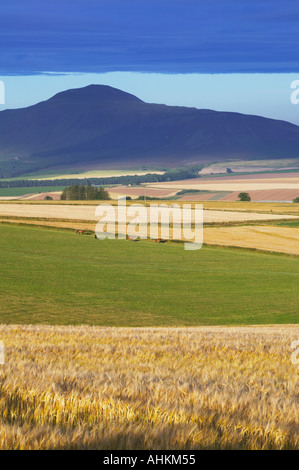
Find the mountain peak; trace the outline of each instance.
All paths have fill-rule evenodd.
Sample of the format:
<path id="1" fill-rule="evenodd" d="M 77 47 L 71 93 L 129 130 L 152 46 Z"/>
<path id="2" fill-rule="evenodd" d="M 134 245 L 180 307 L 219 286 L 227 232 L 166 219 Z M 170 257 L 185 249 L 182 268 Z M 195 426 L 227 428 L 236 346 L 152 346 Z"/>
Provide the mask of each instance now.
<path id="1" fill-rule="evenodd" d="M 81 88 L 71 89 L 57 93 L 48 101 L 63 102 L 97 102 L 109 101 L 112 102 L 138 102 L 143 103 L 140 99 L 133 95 L 115 88 L 105 85 L 99 85 L 94 84 Z"/>

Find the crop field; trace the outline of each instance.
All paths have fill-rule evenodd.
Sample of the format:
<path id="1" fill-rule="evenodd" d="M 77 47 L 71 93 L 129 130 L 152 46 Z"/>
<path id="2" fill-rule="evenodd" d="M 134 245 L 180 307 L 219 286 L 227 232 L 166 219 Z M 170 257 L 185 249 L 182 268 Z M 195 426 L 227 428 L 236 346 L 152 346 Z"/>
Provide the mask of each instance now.
<path id="1" fill-rule="evenodd" d="M 36 194 L 40 193 L 61 191 L 65 188 L 63 187 L 58 186 L 55 186 L 51 187 L 36 187 L 24 188 L 26 187 L 20 188 L 0 188 L 0 198 L 7 197 L 18 197 L 31 194 Z"/>
<path id="2" fill-rule="evenodd" d="M 299 176 L 293 176 L 293 177 L 267 178 L 260 178 L 256 179 L 250 178 L 244 179 L 236 177 L 229 180 L 222 177 L 210 179 L 194 179 L 178 181 L 157 183 L 149 183 L 147 187 L 166 189 L 191 189 L 217 191 L 239 191 L 262 190 L 273 190 L 290 189 L 299 190 Z"/>
<path id="3" fill-rule="evenodd" d="M 297 225 L 291 226 L 248 226 L 226 227 L 208 227 L 204 229 L 204 242 L 209 244 L 240 247 L 261 250 L 299 255 L 299 225 L 296 221 Z"/>
<path id="4" fill-rule="evenodd" d="M 283 201 L 281 202 L 287 201 L 291 202 L 297 197 L 299 197 L 299 189 L 286 189 L 258 190 L 248 191 L 252 202 L 259 201 Z M 239 192 L 236 191 L 224 196 L 221 200 L 226 201 L 237 201 Z"/>
<path id="5" fill-rule="evenodd" d="M 175 195 L 177 191 L 172 191 L 168 189 L 162 189 L 152 188 L 140 187 L 138 188 L 134 187 L 118 186 L 111 189 L 109 187 L 108 191 L 111 198 L 117 199 L 118 196 L 122 196 L 124 195 L 129 196 L 133 198 L 137 198 L 139 196 L 144 195 L 148 197 L 162 197 L 166 198 Z"/>
<path id="6" fill-rule="evenodd" d="M 258 174 L 242 175 L 235 174 L 232 176 L 227 174 L 220 176 L 206 176 L 199 179 L 192 179 L 180 181 L 157 183 L 151 183 L 146 186 L 150 188 L 174 190 L 198 190 L 203 192 L 193 195 L 183 196 L 182 200 L 191 200 L 222 201 L 226 202 L 231 201 L 238 201 L 238 196 L 240 192 L 248 192 L 253 202 L 261 202 L 268 201 L 272 203 L 280 201 L 284 203 L 291 202 L 297 197 L 299 197 L 299 175 L 298 171 L 289 172 L 265 173 Z"/>
<path id="7" fill-rule="evenodd" d="M 59 219 L 66 219 L 88 221 L 97 221 L 98 218 L 95 214 L 96 207 L 87 203 L 86 205 L 80 204 L 22 204 L 0 203 L 0 216 L 21 217 L 27 217 Z M 278 214 L 257 212 L 252 211 L 220 210 L 215 209 L 211 210 L 207 208 L 204 211 L 204 223 L 222 223 L 252 221 L 256 221 L 288 219 L 296 218 L 296 214 L 287 214 L 282 216 Z M 96 205 L 100 205 L 98 200 Z M 245 206 L 248 210 L 250 206 Z M 296 207 L 297 211 L 299 211 L 299 207 Z M 149 218 L 149 208 L 147 208 Z"/>
<path id="8" fill-rule="evenodd" d="M 226 248 L 205 246 L 197 251 L 187 252 L 181 243 L 158 244 L 147 239 L 136 243 L 125 240 L 97 240 L 90 236 L 78 236 L 73 232 L 26 226 L 0 225 L 1 249 L 1 306 L 0 323 L 13 324 L 27 324 L 125 326 L 181 326 L 298 323 L 298 280 L 299 276 L 298 257 Z"/>
<path id="9" fill-rule="evenodd" d="M 235 172 L 250 172 L 273 171 L 290 171 L 299 169 L 299 158 L 295 159 L 285 159 L 265 160 L 239 161 L 229 161 L 220 163 L 216 163 L 209 165 L 201 170 L 199 174 L 207 175 L 213 173 L 226 173 L 228 167 Z"/>
<path id="10" fill-rule="evenodd" d="M 98 240 L 94 238 L 96 202 L 92 204 L 33 201 L 18 203 L 0 203 L 1 273 L 0 310 L 0 338 L 5 348 L 5 362 L 0 367 L 0 449 L 40 450 L 44 449 L 167 450 L 236 449 L 299 450 L 298 365 L 292 361 L 292 344 L 299 336 L 298 293 L 299 216 L 297 204 L 233 203 L 205 202 L 204 246 L 199 251 L 185 251 L 183 243 L 170 242 L 161 245 L 151 240 Z M 76 235 L 75 229 L 91 230 L 91 236 Z"/>
<path id="11" fill-rule="evenodd" d="M 0 325 L 0 336 L 5 345 L 5 363 L 0 369 L 1 390 L 0 401 L 0 449 L 128 449 L 170 450 L 177 449 L 261 449 L 276 450 L 299 449 L 298 366 L 292 363 L 290 344 L 298 338 L 299 327 L 289 325 L 232 328 L 228 327 L 170 328 L 121 328 Z"/>

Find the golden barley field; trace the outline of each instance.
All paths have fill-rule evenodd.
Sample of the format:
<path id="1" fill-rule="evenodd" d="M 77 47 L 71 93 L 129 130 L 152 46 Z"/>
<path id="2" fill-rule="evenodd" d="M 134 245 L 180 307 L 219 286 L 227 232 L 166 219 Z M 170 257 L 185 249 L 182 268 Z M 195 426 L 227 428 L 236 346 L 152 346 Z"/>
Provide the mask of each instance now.
<path id="1" fill-rule="evenodd" d="M 204 243 L 213 245 L 230 246 L 254 249 L 258 250 L 285 253 L 295 255 L 299 255 L 299 227 L 292 227 L 270 226 L 263 225 L 261 226 L 245 226 L 219 227 L 208 227 L 204 228 L 203 235 Z"/>
<path id="2" fill-rule="evenodd" d="M 291 343 L 299 337 L 299 325 L 244 327 L 151 328 L 124 328 L 0 325 L 0 337 L 5 347 L 5 364 L 0 366 L 0 416 L 0 449 L 143 449 L 192 449 L 299 449 L 299 365 L 293 364 L 291 358 Z"/>

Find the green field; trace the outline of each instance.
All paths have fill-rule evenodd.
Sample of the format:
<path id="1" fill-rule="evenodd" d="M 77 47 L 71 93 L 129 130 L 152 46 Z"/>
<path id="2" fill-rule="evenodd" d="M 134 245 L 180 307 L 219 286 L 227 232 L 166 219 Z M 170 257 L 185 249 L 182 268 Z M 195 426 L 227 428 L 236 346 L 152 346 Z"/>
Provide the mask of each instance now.
<path id="1" fill-rule="evenodd" d="M 44 186 L 45 187 L 32 187 L 10 188 L 0 188 L 0 197 L 17 197 L 22 196 L 28 194 L 33 194 L 49 192 L 62 191 L 66 187 L 56 186 L 52 186 L 48 187 Z"/>
<path id="2" fill-rule="evenodd" d="M 41 228 L 0 225 L 1 245 L 1 323 L 37 324 L 80 324 L 118 326 L 161 326 L 298 323 L 298 291 L 299 269 L 297 257 L 261 253 L 227 248 L 205 247 L 197 251 L 185 251 L 182 244 L 157 244 L 151 241 L 136 242 L 109 240 L 101 241 L 89 236 L 79 236 L 72 232 Z"/>

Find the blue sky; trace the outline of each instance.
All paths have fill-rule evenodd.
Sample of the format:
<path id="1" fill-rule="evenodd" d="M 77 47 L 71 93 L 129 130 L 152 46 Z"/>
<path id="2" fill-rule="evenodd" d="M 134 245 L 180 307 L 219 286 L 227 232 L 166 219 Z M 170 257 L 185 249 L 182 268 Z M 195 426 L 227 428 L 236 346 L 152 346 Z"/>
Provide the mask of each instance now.
<path id="1" fill-rule="evenodd" d="M 265 0 L 63 0 L 56 1 L 40 0 L 10 0 L 0 3 L 0 78 L 5 86 L 5 103 L 0 108 L 25 106 L 49 97 L 58 91 L 91 83 L 105 83 L 135 94 L 146 101 L 245 112 L 289 120 L 299 124 L 299 108 L 290 103 L 290 82 L 299 78 L 299 5 L 297 1 Z"/>

